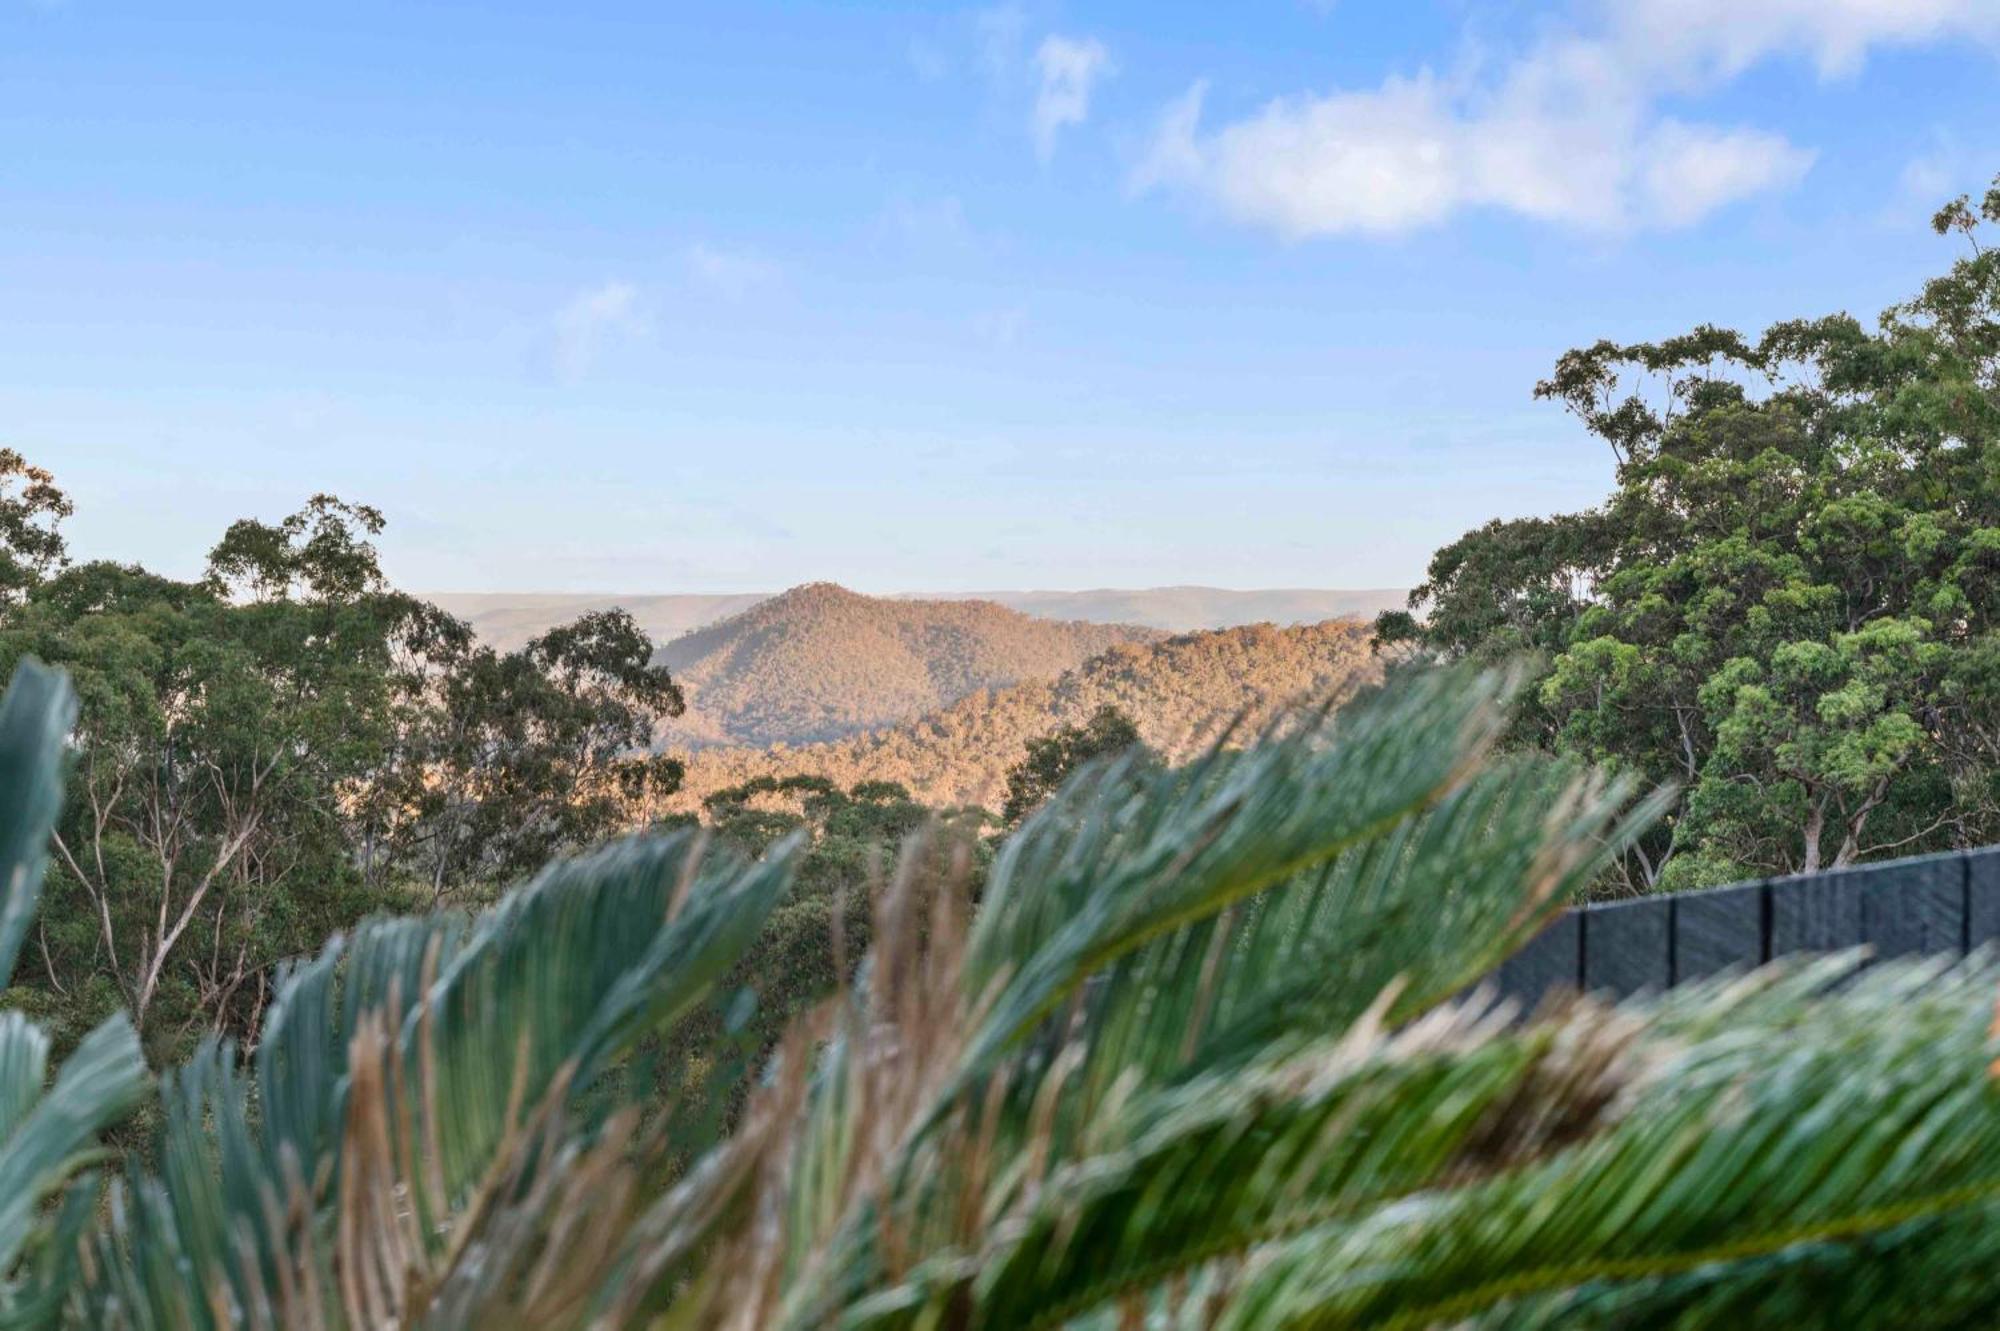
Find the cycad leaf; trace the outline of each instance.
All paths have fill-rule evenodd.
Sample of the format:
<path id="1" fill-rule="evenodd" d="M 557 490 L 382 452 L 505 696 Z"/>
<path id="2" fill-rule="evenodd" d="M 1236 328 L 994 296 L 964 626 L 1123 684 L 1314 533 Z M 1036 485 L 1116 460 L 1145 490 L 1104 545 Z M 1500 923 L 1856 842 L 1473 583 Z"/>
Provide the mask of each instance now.
<path id="1" fill-rule="evenodd" d="M 0 1271 L 9 1270 L 38 1226 L 40 1202 L 78 1167 L 80 1154 L 95 1144 L 99 1134 L 132 1111 L 145 1087 L 145 1067 L 135 1031 L 121 1014 L 93 1030 L 64 1063 L 52 1088 L 26 1111 L 0 1151 Z"/>
<path id="2" fill-rule="evenodd" d="M 1056 1010 L 1086 979 L 1173 932 L 1217 916 L 1235 904 L 1325 865 L 1352 848 L 1382 836 L 1442 798 L 1467 777 L 1502 726 L 1508 683 L 1498 675 L 1440 671 L 1339 722 L 1331 735 L 1309 720 L 1288 736 L 1269 735 L 1246 751 L 1216 750 L 1186 770 L 1142 773 L 1117 766 L 1074 781 L 1009 843 L 998 864 L 971 941 L 970 986 L 1003 985 L 965 1060 L 969 1077 Z"/>
<path id="3" fill-rule="evenodd" d="M 1979 965 L 1938 977 L 1935 966 L 1883 966 L 1835 995 L 1822 992 L 1830 971 L 1747 1005 L 1711 985 L 1673 1000 L 1679 1011 L 1649 1031 L 1666 1055 L 1615 1126 L 1550 1159 L 1357 1221 L 1326 1226 L 1271 1249 L 1232 1296 L 1222 1327 L 1422 1327 L 1438 1325 L 1990 1325 L 2000 1308 L 1990 1264 L 2000 1259 L 2000 1099 L 1993 1084 L 1988 1027 L 1998 973 Z M 1708 1033 L 1682 1046 L 1668 1031 Z"/>
<path id="4" fill-rule="evenodd" d="M 0 1145 L 8 1140 L 42 1094 L 45 1085 L 50 1044 L 47 1035 L 18 1011 L 0 1012 Z"/>
<path id="5" fill-rule="evenodd" d="M 0 808 L 0 988 L 9 982 L 38 905 L 50 839 L 63 798 L 63 749 L 77 713 L 74 695 L 62 674 L 28 658 L 19 665 L 0 705 Z"/>
<path id="6" fill-rule="evenodd" d="M 696 840 L 682 836 L 636 840 L 553 866 L 482 916 L 371 922 L 286 976 L 256 1057 L 261 1124 L 252 1124 L 249 1088 L 227 1046 L 212 1044 L 162 1086 L 165 1115 L 153 1176 L 137 1180 L 104 1242 L 93 1300 L 99 1315 L 140 1306 L 164 1324 L 213 1325 L 218 1308 L 248 1320 L 374 1321 L 379 1300 L 422 1300 L 438 1260 L 478 1261 L 478 1190 L 524 1166 L 513 1154 L 534 1146 L 524 1120 L 551 1095 L 571 1103 L 644 1033 L 684 1015 L 733 964 L 787 884 L 793 845 L 754 865 L 700 853 Z M 385 1214 L 410 1227 L 393 1291 L 356 1283 L 355 1263 L 373 1258 Z"/>

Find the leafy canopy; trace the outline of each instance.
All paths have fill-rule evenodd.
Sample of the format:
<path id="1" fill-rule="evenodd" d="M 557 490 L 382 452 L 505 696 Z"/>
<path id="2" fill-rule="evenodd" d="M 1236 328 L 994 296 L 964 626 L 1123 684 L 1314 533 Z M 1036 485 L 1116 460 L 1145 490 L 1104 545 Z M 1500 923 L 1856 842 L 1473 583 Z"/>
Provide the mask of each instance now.
<path id="1" fill-rule="evenodd" d="M 377 560 L 381 513 L 322 494 L 280 522 L 236 521 L 210 552 L 203 577 L 188 582 L 105 561 L 70 562 L 56 523 L 71 507 L 49 474 L 0 449 L 0 670 L 32 657 L 64 667 L 84 702 L 65 812 L 55 831 L 56 875 L 17 1003 L 49 1019 L 59 1047 L 69 1047 L 114 1010 L 130 1012 L 157 1064 L 182 1056 L 206 1030 L 258 1038 L 282 959 L 312 953 L 332 933 L 405 900 L 488 893 L 560 852 L 598 842 L 680 781 L 680 765 L 648 753 L 653 726 L 682 707 L 679 692 L 628 615 L 611 611 L 556 628 L 521 652 L 501 656 L 474 642 L 466 625 L 390 585 Z"/>
<path id="2" fill-rule="evenodd" d="M 1517 741 L 1683 787 L 1681 804 L 1619 867 L 1629 887 L 1683 886 L 1852 863 L 1867 857 L 2000 839 L 2000 253 L 1980 246 L 1981 227 L 2000 224 L 2000 188 L 1977 205 L 1962 199 L 1940 212 L 1937 228 L 1968 240 L 1972 252 L 1869 328 L 1845 315 L 1780 323 L 1754 341 L 1708 325 L 1659 343 L 1598 344 L 1566 354 L 1536 394 L 1560 402 L 1613 450 L 1618 488 L 1600 507 L 1579 514 L 1489 523 L 1439 551 L 1405 612 L 1378 621 L 1378 642 L 1423 660 L 1501 660 L 1527 650 L 1546 665 L 1517 724 Z"/>

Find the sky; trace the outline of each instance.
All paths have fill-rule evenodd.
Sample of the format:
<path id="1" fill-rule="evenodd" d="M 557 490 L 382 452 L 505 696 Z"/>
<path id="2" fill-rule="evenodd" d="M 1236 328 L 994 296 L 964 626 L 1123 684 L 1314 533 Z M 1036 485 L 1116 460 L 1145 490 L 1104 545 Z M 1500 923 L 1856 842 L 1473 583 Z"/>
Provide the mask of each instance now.
<path id="1" fill-rule="evenodd" d="M 1551 4 L 1337 0 L 929 5 L 639 2 L 259 4 L 0 0 L 0 441 L 52 470 L 75 501 L 71 550 L 190 575 L 230 520 L 280 517 L 320 490 L 384 510 L 383 558 L 398 584 L 421 590 L 762 591 L 822 577 L 870 591 L 1171 585 L 1378 587 L 1416 582 L 1434 548 L 1491 518 L 1579 509 L 1608 491 L 1608 453 L 1532 388 L 1567 347 L 1847 310 L 1869 318 L 1956 256 L 1925 224 L 1937 204 L 2000 173 L 2000 0 L 1588 0 Z"/>

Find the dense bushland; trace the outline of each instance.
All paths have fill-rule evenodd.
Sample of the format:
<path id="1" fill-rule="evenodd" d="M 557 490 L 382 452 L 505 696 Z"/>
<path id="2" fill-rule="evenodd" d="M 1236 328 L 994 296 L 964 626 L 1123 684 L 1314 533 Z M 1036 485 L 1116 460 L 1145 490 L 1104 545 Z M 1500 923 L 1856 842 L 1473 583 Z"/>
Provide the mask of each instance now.
<path id="1" fill-rule="evenodd" d="M 802 585 L 662 644 L 660 659 L 687 692 L 688 712 L 664 726 L 660 737 L 669 747 L 720 744 L 752 748 L 826 741 L 913 720 L 977 691 L 1055 677 L 1116 645 L 1149 643 L 1167 635 L 1137 626 L 1035 618 L 987 601 L 871 597 L 826 582 Z"/>
<path id="2" fill-rule="evenodd" d="M 1009 776 L 1028 745 L 1069 727 L 1087 727 L 1099 710 L 1110 706 L 1133 721 L 1143 742 L 1170 761 L 1184 762 L 1201 753 L 1236 721 L 1255 729 L 1301 696 L 1342 700 L 1380 678 L 1380 663 L 1369 653 L 1369 626 L 1353 620 L 1282 628 L 1266 624 L 1180 635 L 1157 643 L 1119 645 L 1052 679 L 1032 679 L 1003 689 L 981 689 L 921 719 L 835 742 L 769 749 L 713 748 L 684 752 L 686 781 L 671 803 L 694 809 L 705 795 L 762 777 L 818 776 L 845 788 L 872 780 L 892 780 L 934 806 L 980 806 L 1000 811 L 1007 800 Z"/>
<path id="3" fill-rule="evenodd" d="M 679 784 L 679 763 L 646 752 L 654 724 L 681 708 L 678 690 L 626 616 L 601 612 L 549 631 L 518 652 L 500 655 L 475 643 L 462 623 L 387 585 L 371 540 L 383 523 L 376 511 L 321 495 L 281 523 L 236 522 L 210 552 L 204 577 L 186 582 L 106 561 L 71 562 L 59 525 L 71 506 L 52 476 L 9 450 L 0 454 L 0 670 L 30 656 L 65 667 L 84 703 L 65 810 L 54 836 L 55 874 L 15 1002 L 47 1018 L 64 1047 L 113 1010 L 129 1011 L 157 1059 L 184 1054 L 207 1029 L 256 1040 L 281 960 L 309 953 L 372 910 L 486 894 L 559 852 L 596 842 Z"/>

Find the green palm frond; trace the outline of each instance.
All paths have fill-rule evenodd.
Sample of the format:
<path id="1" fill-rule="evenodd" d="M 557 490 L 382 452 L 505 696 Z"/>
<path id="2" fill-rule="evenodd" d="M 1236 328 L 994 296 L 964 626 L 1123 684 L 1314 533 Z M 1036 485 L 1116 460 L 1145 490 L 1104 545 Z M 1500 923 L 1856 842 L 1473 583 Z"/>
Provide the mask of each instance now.
<path id="1" fill-rule="evenodd" d="M 0 704 L 0 773 L 5 779 L 5 790 L 0 792 L 0 870 L 6 874 L 0 893 L 0 989 L 10 982 L 18 956 L 36 912 L 50 852 L 51 835 L 63 801 L 64 749 L 76 717 L 76 699 L 64 675 L 30 660 L 18 667 Z"/>
<path id="2" fill-rule="evenodd" d="M 878 920 L 875 966 L 898 979 L 859 987 L 814 1069 L 774 1085 L 764 1107 L 791 1127 L 773 1134 L 745 1212 L 759 1218 L 688 1288 L 712 1298 L 701 1315 L 736 1326 L 915 1328 L 1739 1324 L 1768 1298 L 1802 1317 L 1811 1281 L 1836 1266 L 1862 1282 L 1829 1302 L 1860 1324 L 1869 1262 L 1884 1249 L 1964 1291 L 1942 1322 L 1975 1325 L 2000 1309 L 1965 1257 L 1964 1229 L 1986 1222 L 2000 1174 L 2000 1106 L 1989 1069 L 1992 969 L 1886 966 L 1844 985 L 1853 961 L 1695 988 L 1656 1003 L 1578 1004 L 1524 1028 L 1480 998 L 1448 1001 L 1554 911 L 1657 807 L 1577 772 L 1481 757 L 1503 683 L 1404 696 L 1332 729 L 1313 723 L 1174 775 L 1108 767 L 1074 785 L 1003 859 L 995 895 L 961 947 L 934 920 L 921 931 Z"/>
<path id="3" fill-rule="evenodd" d="M 1171 772 L 1117 761 L 1085 771 L 1008 843 L 977 911 L 918 844 L 874 903 L 873 950 L 849 987 L 793 1028 L 726 1141 L 670 1168 L 656 1114 L 625 1070 L 640 1040 L 690 1015 L 750 942 L 788 882 L 792 847 L 754 864 L 704 854 L 692 838 L 640 840 L 554 866 L 483 914 L 371 921 L 288 972 L 252 1058 L 216 1042 L 162 1077 L 158 1144 L 105 1192 L 87 1175 L 97 1133 L 131 1105 L 144 1077 L 130 1027 L 112 1022 L 85 1041 L 47 1088 L 49 1042 L 17 1013 L 0 1017 L 0 1327 L 224 1328 L 779 1327 L 891 1331 L 1086 1328 L 1985 1326 L 2000 1318 L 2000 1049 L 1991 1022 L 1999 963 L 1786 964 L 1621 1004 L 1572 999 L 1528 1020 L 1471 986 L 1598 872 L 1659 806 L 1588 772 L 1488 754 L 1507 705 L 1506 679 L 1440 675 L 1348 717 L 1303 712 L 1248 745 Z M 14 893 L 33 893 L 67 717 L 58 681 L 33 671 L 0 711 L 0 847 L 15 855 Z"/>
<path id="4" fill-rule="evenodd" d="M 2000 1316 L 2000 1287 L 1990 1277 L 2000 1246 L 2000 1096 L 1992 1082 L 1989 1016 L 1999 973 L 1983 962 L 1940 975 L 1934 966 L 1887 966 L 1834 996 L 1823 992 L 1833 968 L 1750 1003 L 1710 987 L 1674 1000 L 1707 1034 L 1685 1045 L 1666 1033 L 1680 1022 L 1642 1027 L 1660 1053 L 1617 1121 L 1565 1152 L 1348 1223 L 1324 1226 L 1267 1252 L 1218 1325 L 1238 1327 L 1418 1327 L 1467 1324 L 1596 1326 L 1977 1326 Z"/>
<path id="5" fill-rule="evenodd" d="M 49 1039 L 19 1012 L 0 1013 L 0 1326 L 44 1325 L 59 1303 L 74 1267 L 75 1243 L 95 1195 L 95 1182 L 85 1179 L 69 1190 L 50 1234 L 42 1205 L 92 1162 L 100 1134 L 128 1114 L 143 1091 L 145 1071 L 136 1033 L 121 1015 L 92 1030 L 48 1086 Z M 11 976 L 38 902 L 64 777 L 64 746 L 75 716 L 75 701 L 64 676 L 30 661 L 19 667 L 0 707 L 0 902 L 0 984 Z"/>
<path id="6" fill-rule="evenodd" d="M 460 1263 L 482 1261 L 483 1224 L 529 1176 L 542 1151 L 561 1151 L 596 1078 L 648 1032 L 685 1014 L 731 965 L 786 886 L 791 862 L 786 851 L 751 866 L 703 853 L 691 835 L 632 842 L 553 867 L 482 916 L 373 921 L 287 977 L 246 1081 L 230 1048 L 212 1044 L 164 1083 L 165 1121 L 154 1166 L 119 1199 L 123 1221 L 103 1236 L 87 1301 L 99 1326 L 368 1325 L 420 1317 Z M 205 1282 L 158 1278 L 152 1269 L 164 1260 L 170 1268 L 204 1273 Z"/>
<path id="7" fill-rule="evenodd" d="M 1221 751 L 1178 773 L 1114 764 L 1083 776 L 1031 821 L 1002 855 L 981 911 L 958 952 L 943 929 L 882 920 L 865 1003 L 840 1020 L 772 1186 L 785 1195 L 782 1317 L 815 1326 L 931 1261 L 950 1268 L 970 1260 L 992 1230 L 1022 1226 L 1056 1176 L 1130 1144 L 1144 1106 L 1189 1084 L 1227 1085 L 1227 1074 L 1336 1037 L 1392 984 L 1382 1015 L 1403 1022 L 1452 995 L 1537 928 L 1626 836 L 1627 791 L 1579 776 L 1509 764 L 1480 775 L 1484 755 L 1503 720 L 1507 681 L 1468 675 L 1428 680 L 1369 711 L 1338 719 L 1307 714 L 1241 752 Z"/>

